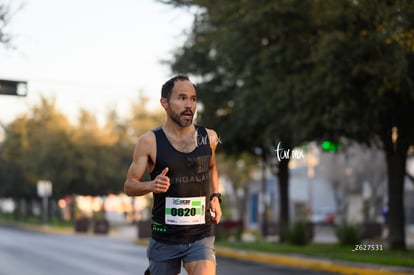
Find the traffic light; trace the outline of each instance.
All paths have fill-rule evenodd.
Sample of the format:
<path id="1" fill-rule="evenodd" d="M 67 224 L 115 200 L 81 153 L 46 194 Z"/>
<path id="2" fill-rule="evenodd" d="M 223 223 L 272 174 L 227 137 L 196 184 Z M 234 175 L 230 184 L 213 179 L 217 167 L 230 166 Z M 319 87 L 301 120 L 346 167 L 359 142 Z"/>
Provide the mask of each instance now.
<path id="1" fill-rule="evenodd" d="M 323 151 L 330 152 L 336 152 L 340 148 L 341 144 L 338 142 L 330 140 L 324 140 L 321 146 Z"/>
<path id="2" fill-rule="evenodd" d="M 0 79 L 0 94 L 6 95 L 25 96 L 27 95 L 27 82 L 25 81 L 17 81 Z"/>

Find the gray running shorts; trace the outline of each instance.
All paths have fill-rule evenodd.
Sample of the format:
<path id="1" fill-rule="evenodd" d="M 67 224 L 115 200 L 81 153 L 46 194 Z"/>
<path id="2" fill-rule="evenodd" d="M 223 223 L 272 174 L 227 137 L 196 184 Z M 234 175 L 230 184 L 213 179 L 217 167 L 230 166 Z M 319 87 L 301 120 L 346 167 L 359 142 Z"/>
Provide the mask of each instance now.
<path id="1" fill-rule="evenodd" d="M 214 246 L 215 236 L 207 237 L 189 244 L 179 244 L 175 245 L 160 243 L 151 238 L 147 250 L 147 256 L 149 260 L 149 269 L 152 275 L 175 275 L 181 272 L 181 264 L 199 260 L 209 260 L 216 264 L 215 250 Z"/>

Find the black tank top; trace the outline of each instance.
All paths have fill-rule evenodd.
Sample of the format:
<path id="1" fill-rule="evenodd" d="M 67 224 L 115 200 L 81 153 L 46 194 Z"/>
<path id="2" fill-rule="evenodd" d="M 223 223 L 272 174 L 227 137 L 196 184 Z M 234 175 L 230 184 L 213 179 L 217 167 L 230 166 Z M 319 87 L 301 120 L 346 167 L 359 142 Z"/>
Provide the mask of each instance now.
<path id="1" fill-rule="evenodd" d="M 180 152 L 172 146 L 161 127 L 157 128 L 153 130 L 156 138 L 156 155 L 155 166 L 153 170 L 150 174 L 152 180 L 161 173 L 165 167 L 170 167 L 167 175 L 170 179 L 170 186 L 167 192 L 158 194 L 153 193 L 154 203 L 152 213 L 153 222 L 152 227 L 152 238 L 160 242 L 171 244 L 182 244 L 194 242 L 205 237 L 213 235 L 213 230 L 209 210 L 209 202 L 208 198 L 210 193 L 209 166 L 212 153 L 206 129 L 200 126 L 195 126 L 197 132 L 196 147 L 192 152 L 186 153 Z M 196 208 L 188 208 L 187 211 L 177 211 L 177 209 L 166 208 L 166 200 L 182 198 L 193 198 L 200 198 L 204 197 L 205 203 L 205 207 L 197 208 L 198 213 L 204 213 L 205 222 L 200 224 L 183 225 L 169 224 L 166 223 L 166 213 L 175 217 L 196 215 Z"/>

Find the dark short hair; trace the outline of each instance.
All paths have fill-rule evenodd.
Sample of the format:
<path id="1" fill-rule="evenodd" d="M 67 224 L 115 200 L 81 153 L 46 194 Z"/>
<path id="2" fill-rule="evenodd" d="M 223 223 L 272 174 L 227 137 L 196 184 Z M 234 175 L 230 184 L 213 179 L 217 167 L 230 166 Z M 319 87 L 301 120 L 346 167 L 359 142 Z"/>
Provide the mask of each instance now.
<path id="1" fill-rule="evenodd" d="M 176 75 L 165 82 L 162 86 L 161 93 L 161 97 L 164 98 L 169 99 L 171 95 L 172 90 L 174 87 L 175 82 L 179 80 L 182 81 L 190 81 L 188 76 L 184 75 Z M 193 83 L 194 88 L 196 88 L 196 87 Z"/>

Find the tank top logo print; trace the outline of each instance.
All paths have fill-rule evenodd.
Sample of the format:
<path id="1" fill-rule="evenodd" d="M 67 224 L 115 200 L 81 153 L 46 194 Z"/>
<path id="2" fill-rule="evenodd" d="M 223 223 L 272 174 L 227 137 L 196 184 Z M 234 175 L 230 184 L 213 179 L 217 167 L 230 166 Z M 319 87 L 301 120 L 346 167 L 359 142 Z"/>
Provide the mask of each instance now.
<path id="1" fill-rule="evenodd" d="M 191 175 L 186 175 L 174 177 L 170 177 L 171 184 L 172 183 L 185 183 L 204 182 L 208 182 L 209 176 L 208 172 L 209 170 L 209 166 L 210 156 L 208 155 L 203 155 L 205 156 L 187 157 L 186 160 L 186 167 L 188 171 L 192 171 Z"/>
<path id="2" fill-rule="evenodd" d="M 187 168 L 190 169 L 196 173 L 199 174 L 208 172 L 209 166 L 210 156 L 206 155 L 208 156 L 201 156 L 191 157 L 187 157 Z"/>
<path id="3" fill-rule="evenodd" d="M 209 175 L 208 173 L 204 173 L 206 174 L 202 174 L 193 176 L 186 176 L 174 177 L 170 177 L 170 180 L 171 184 L 188 183 L 201 182 L 199 183 L 207 181 L 209 177 Z"/>

